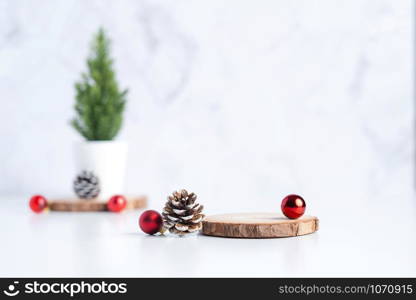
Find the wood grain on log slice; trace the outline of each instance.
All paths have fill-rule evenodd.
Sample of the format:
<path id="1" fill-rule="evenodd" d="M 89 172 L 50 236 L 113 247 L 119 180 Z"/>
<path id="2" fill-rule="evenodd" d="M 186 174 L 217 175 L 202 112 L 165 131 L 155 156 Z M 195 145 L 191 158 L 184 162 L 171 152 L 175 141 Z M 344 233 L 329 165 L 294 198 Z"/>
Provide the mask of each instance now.
<path id="1" fill-rule="evenodd" d="M 68 198 L 66 199 L 61 199 L 53 200 L 49 201 L 49 209 L 52 211 L 68 211 L 77 212 L 100 211 L 108 211 L 107 207 L 107 203 L 95 200 L 88 200 L 72 199 Z M 138 209 L 145 208 L 147 204 L 147 197 L 143 196 L 129 196 L 131 197 L 126 197 L 127 203 L 126 209 Z"/>
<path id="2" fill-rule="evenodd" d="M 223 237 L 244 238 L 267 238 L 290 237 L 303 235 L 312 233 L 318 230 L 319 221 L 317 217 L 309 216 L 302 216 L 301 218 L 292 220 L 275 213 L 242 213 L 238 214 L 228 214 L 209 216 L 203 222 L 202 233 L 206 235 Z"/>

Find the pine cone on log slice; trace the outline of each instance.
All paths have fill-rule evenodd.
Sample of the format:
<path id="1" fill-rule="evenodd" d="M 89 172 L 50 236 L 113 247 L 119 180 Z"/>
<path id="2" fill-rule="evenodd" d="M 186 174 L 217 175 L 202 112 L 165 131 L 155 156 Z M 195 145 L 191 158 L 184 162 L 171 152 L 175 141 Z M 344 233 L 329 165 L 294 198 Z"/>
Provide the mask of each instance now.
<path id="1" fill-rule="evenodd" d="M 92 172 L 83 170 L 80 174 L 79 173 L 76 177 L 73 183 L 73 188 L 76 195 L 81 199 L 85 199 L 87 200 L 95 198 L 99 195 L 100 191 L 100 185 L 98 177 Z"/>
<path id="2" fill-rule="evenodd" d="M 202 229 L 202 222 L 205 216 L 202 214 L 203 206 L 195 202 L 197 196 L 193 193 L 188 193 L 185 189 L 173 192 L 172 195 L 168 196 L 168 200 L 162 213 L 164 222 L 164 228 L 169 230 L 172 233 L 180 235 L 184 235 L 188 233 L 196 232 Z"/>

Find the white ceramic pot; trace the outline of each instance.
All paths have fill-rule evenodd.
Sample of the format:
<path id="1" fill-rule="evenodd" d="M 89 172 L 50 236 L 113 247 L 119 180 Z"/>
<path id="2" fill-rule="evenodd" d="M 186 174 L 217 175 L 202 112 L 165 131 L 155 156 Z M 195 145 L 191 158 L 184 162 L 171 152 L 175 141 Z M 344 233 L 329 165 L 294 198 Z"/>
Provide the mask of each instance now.
<path id="1" fill-rule="evenodd" d="M 100 184 L 100 188 L 99 201 L 103 201 L 106 202 L 112 195 L 124 193 L 124 186 L 128 148 L 128 144 L 124 142 L 114 141 L 87 141 L 85 142 L 77 143 L 75 147 L 75 154 L 77 174 L 84 170 L 93 172 L 99 178 Z"/>

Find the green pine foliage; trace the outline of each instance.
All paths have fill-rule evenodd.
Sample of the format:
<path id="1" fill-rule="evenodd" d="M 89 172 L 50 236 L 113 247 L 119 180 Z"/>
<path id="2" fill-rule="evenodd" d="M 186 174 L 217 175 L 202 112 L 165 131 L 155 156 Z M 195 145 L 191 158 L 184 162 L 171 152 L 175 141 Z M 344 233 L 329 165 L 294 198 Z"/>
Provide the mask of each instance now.
<path id="1" fill-rule="evenodd" d="M 115 76 L 112 65 L 113 63 L 109 53 L 110 47 L 110 42 L 103 29 L 100 29 L 96 35 L 92 44 L 90 56 L 87 61 L 88 72 L 82 74 L 82 81 L 75 83 L 76 93 L 76 102 L 75 106 L 76 116 L 71 123 L 74 128 L 87 140 L 113 140 L 121 128 L 126 101 L 127 90 L 120 91 Z"/>

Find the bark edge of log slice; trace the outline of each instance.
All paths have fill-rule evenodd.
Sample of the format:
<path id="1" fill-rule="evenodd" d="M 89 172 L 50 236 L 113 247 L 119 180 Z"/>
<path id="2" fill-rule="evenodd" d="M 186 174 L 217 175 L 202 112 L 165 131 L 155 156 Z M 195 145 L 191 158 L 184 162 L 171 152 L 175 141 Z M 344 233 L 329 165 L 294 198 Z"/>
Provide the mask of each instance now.
<path id="1" fill-rule="evenodd" d="M 107 203 L 100 200 L 83 200 L 75 198 L 64 198 L 60 199 L 54 199 L 49 201 L 49 208 L 51 211 L 72 212 L 87 212 L 104 211 L 108 211 L 107 207 Z M 147 204 L 147 196 L 126 196 L 127 203 L 126 210 L 130 210 L 146 208 Z"/>
<path id="2" fill-rule="evenodd" d="M 227 214 L 208 216 L 203 222 L 202 234 L 211 236 L 237 238 L 273 238 L 292 237 L 304 235 L 316 232 L 319 228 L 319 219 L 314 216 L 303 216 L 298 219 L 288 219 L 280 214 L 272 213 L 237 213 L 235 214 Z"/>

